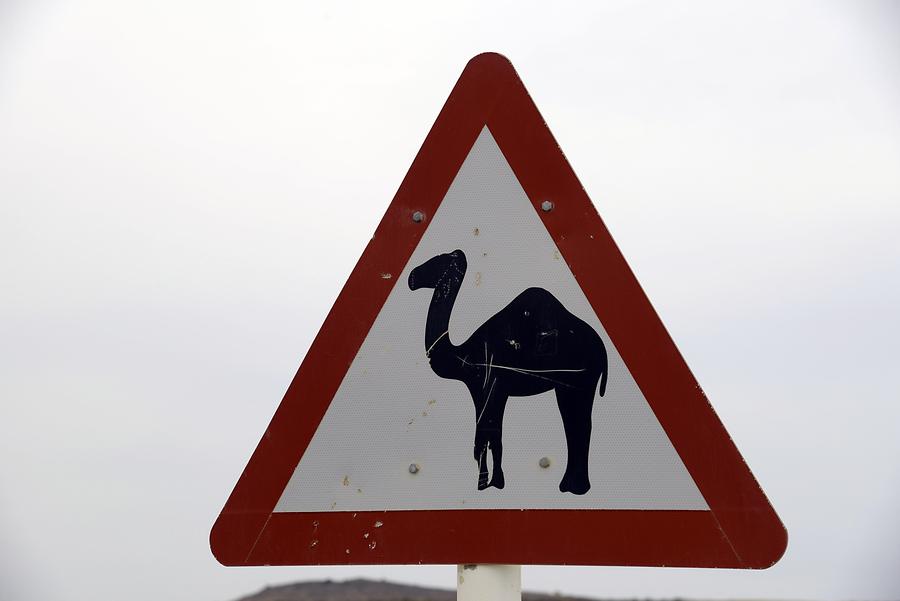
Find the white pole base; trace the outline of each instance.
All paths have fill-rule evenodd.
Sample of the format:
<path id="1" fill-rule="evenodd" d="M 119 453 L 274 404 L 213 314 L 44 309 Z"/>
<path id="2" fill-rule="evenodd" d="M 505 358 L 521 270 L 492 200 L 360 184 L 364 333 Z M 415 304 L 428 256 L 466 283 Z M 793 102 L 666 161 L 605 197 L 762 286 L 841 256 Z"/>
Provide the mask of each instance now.
<path id="1" fill-rule="evenodd" d="M 457 601 L 521 601 L 521 565 L 500 565 L 467 564 L 458 566 L 458 578 Z"/>

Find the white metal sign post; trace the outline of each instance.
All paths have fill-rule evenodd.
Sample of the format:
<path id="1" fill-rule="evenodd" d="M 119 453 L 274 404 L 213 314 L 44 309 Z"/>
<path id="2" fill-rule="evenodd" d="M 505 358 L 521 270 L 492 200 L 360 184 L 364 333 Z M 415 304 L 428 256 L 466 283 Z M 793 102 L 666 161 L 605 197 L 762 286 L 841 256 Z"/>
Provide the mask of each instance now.
<path id="1" fill-rule="evenodd" d="M 493 565 L 463 564 L 458 566 L 457 573 L 457 601 L 521 601 L 521 565 Z"/>

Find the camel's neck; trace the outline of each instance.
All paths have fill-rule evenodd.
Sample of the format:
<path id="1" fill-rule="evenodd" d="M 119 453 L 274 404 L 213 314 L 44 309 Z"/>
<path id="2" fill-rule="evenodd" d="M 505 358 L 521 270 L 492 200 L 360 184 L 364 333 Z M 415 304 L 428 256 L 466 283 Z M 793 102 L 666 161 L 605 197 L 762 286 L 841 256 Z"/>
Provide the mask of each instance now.
<path id="1" fill-rule="evenodd" d="M 466 271 L 451 267 L 439 282 L 435 288 L 428 312 L 425 333 L 425 346 L 428 356 L 437 356 L 452 351 L 453 346 L 449 338 L 449 322 L 453 307 Z"/>

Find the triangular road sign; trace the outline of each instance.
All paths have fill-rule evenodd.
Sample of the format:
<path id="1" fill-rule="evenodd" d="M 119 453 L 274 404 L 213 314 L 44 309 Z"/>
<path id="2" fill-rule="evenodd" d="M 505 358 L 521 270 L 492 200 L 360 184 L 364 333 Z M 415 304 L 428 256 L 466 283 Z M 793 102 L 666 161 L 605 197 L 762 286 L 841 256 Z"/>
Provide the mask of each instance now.
<path id="1" fill-rule="evenodd" d="M 703 394 L 546 126 L 510 63 L 498 54 L 482 54 L 468 63 L 375 233 L 333 307 L 210 534 L 213 553 L 225 565 L 464 563 L 499 564 L 573 564 L 765 568 L 781 558 L 787 533 Z"/>

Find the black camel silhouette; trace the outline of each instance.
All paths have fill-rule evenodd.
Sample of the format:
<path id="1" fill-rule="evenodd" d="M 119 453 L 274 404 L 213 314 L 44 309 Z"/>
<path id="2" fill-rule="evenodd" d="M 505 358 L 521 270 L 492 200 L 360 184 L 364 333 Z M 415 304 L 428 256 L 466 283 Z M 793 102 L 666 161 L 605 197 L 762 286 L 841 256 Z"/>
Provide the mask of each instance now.
<path id="1" fill-rule="evenodd" d="M 478 490 L 492 486 L 502 490 L 505 484 L 502 468 L 502 432 L 504 411 L 509 396 L 530 396 L 554 389 L 565 432 L 568 450 L 568 463 L 558 490 L 581 495 L 589 491 L 588 456 L 592 424 L 591 418 L 594 396 L 599 380 L 599 395 L 604 396 L 608 369 L 606 351 L 602 339 L 592 327 L 571 313 L 549 292 L 541 288 L 529 288 L 480 326 L 467 341 L 457 346 L 451 343 L 448 332 L 450 315 L 468 266 L 464 251 L 456 250 L 451 253 L 438 255 L 411 271 L 408 281 L 410 289 L 434 288 L 425 328 L 425 348 L 433 371 L 442 378 L 461 380 L 469 390 L 475 406 L 475 428 L 474 457 L 478 465 Z M 489 447 L 492 453 L 493 473 L 490 483 L 486 453 Z"/>

